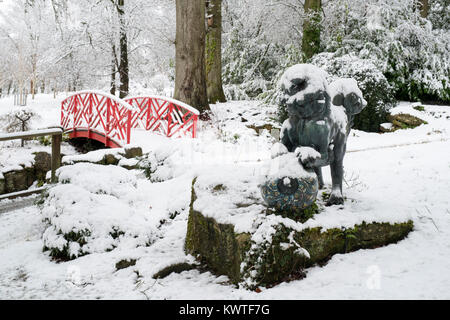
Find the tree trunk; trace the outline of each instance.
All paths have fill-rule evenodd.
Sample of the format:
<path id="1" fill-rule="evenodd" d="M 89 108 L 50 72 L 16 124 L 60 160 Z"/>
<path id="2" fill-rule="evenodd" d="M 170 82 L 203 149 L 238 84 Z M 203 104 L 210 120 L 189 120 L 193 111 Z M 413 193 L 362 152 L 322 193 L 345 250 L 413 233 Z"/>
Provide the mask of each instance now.
<path id="1" fill-rule="evenodd" d="M 21 121 L 21 128 L 22 132 L 26 131 L 25 121 Z M 24 140 L 26 139 L 21 139 L 21 146 L 23 149 L 24 145 Z"/>
<path id="2" fill-rule="evenodd" d="M 206 70 L 207 92 L 208 98 L 210 103 L 222 102 L 226 102 L 226 100 L 222 84 L 222 57 L 221 53 L 222 43 L 222 15 L 221 10 L 222 0 L 207 0 L 206 5 L 207 6 L 208 26 L 206 36 Z"/>
<path id="3" fill-rule="evenodd" d="M 11 92 L 12 84 L 13 82 L 10 80 L 8 84 L 7 95 L 9 96 Z"/>
<path id="4" fill-rule="evenodd" d="M 320 52 L 320 35 L 321 29 L 320 25 L 321 17 L 321 0 L 305 0 L 304 5 L 304 11 L 306 16 L 303 25 L 303 30 L 302 49 L 305 59 L 308 59 Z"/>
<path id="5" fill-rule="evenodd" d="M 112 51 L 111 70 L 111 82 L 110 93 L 113 95 L 115 95 L 116 91 L 116 59 L 117 61 L 115 45 L 113 43 L 112 47 Z"/>
<path id="6" fill-rule="evenodd" d="M 209 108 L 206 85 L 205 46 L 206 29 L 205 24 L 205 5 L 204 0 L 176 0 L 176 48 L 175 87 L 174 98 L 184 102 L 198 109 L 201 113 L 202 118 L 207 118 L 205 113 Z"/>
<path id="7" fill-rule="evenodd" d="M 32 96 L 33 101 L 34 100 L 35 92 L 34 87 L 35 89 L 35 85 L 34 78 L 30 80 L 30 92 Z"/>
<path id="8" fill-rule="evenodd" d="M 37 69 L 37 54 L 35 53 L 31 55 L 32 71 L 32 77 L 30 81 L 30 93 L 32 97 L 33 101 L 34 100 L 36 91 L 37 79 L 36 75 Z"/>
<path id="9" fill-rule="evenodd" d="M 120 85 L 119 89 L 121 90 L 119 95 L 121 99 L 127 96 L 129 92 L 129 76 L 128 53 L 128 49 L 126 28 L 124 6 L 124 0 L 118 0 L 117 10 L 118 10 L 120 25 L 120 37 L 119 41 L 120 49 L 120 60 L 119 69 Z"/>
<path id="10" fill-rule="evenodd" d="M 419 0 L 419 2 L 420 14 L 422 18 L 426 18 L 428 17 L 429 9 L 429 0 Z"/>

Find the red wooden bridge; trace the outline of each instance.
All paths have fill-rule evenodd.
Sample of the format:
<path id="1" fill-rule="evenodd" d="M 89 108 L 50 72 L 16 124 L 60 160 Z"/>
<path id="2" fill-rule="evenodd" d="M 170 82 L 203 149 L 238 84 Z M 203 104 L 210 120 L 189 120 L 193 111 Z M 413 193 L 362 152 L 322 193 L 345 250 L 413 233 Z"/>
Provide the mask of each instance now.
<path id="1" fill-rule="evenodd" d="M 99 141 L 110 147 L 122 147 L 131 142 L 132 129 L 140 129 L 158 133 L 170 137 L 181 137 L 186 136 L 195 138 L 197 133 L 197 125 L 199 113 L 196 109 L 182 102 L 169 98 L 157 96 L 144 96 L 121 99 L 106 93 L 94 91 L 84 91 L 73 94 L 61 102 L 61 125 L 71 138 L 83 137 Z"/>

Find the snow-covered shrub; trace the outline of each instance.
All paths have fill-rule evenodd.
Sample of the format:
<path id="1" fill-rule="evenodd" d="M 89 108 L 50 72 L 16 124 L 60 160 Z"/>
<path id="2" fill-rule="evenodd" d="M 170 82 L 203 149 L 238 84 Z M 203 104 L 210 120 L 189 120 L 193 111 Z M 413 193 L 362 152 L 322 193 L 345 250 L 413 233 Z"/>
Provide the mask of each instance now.
<path id="1" fill-rule="evenodd" d="M 250 37 L 235 27 L 230 33 L 223 56 L 223 78 L 225 90 L 228 99 L 236 100 L 259 99 L 264 99 L 268 96 L 267 92 L 272 92 L 276 85 L 276 81 L 295 55 L 297 56 L 294 62 L 298 63 L 301 56 L 297 47 L 291 45 L 287 46 L 283 46 L 269 41 L 263 37 L 255 38 Z"/>
<path id="2" fill-rule="evenodd" d="M 277 72 L 278 63 L 276 57 L 279 48 L 270 43 L 265 43 L 256 39 L 245 39 L 243 42 L 235 31 L 231 36 L 224 53 L 224 57 L 223 80 L 225 85 L 240 85 L 241 90 L 250 98 L 254 98 L 260 94 L 266 89 L 266 85 Z"/>
<path id="3" fill-rule="evenodd" d="M 405 23 L 398 26 L 394 35 L 394 40 L 387 45 L 386 49 L 388 58 L 387 63 L 388 67 L 384 72 L 388 80 L 395 88 L 396 94 L 399 99 L 414 101 L 419 100 L 434 101 L 432 100 L 450 101 L 450 85 L 449 81 L 450 69 L 450 57 L 449 53 L 450 43 L 449 31 L 439 30 L 432 30 L 430 22 L 419 25 Z"/>
<path id="4" fill-rule="evenodd" d="M 227 100 L 227 101 L 246 100 L 250 100 L 250 97 L 246 94 L 245 89 L 244 87 L 243 89 L 241 84 L 228 84 L 223 86 L 225 96 Z"/>
<path id="5" fill-rule="evenodd" d="M 154 154 L 152 153 L 148 153 L 143 156 L 139 161 L 137 165 L 138 168 L 142 170 L 147 178 L 150 179 L 152 178 L 152 174 L 156 171 L 158 163 L 156 158 Z"/>
<path id="6" fill-rule="evenodd" d="M 322 34 L 323 50 L 336 53 L 339 57 L 351 53 L 362 59 L 369 60 L 382 72 L 393 88 L 396 98 L 408 100 L 431 100 L 450 101 L 450 57 L 448 53 L 450 42 L 448 22 L 449 16 L 448 10 L 450 6 L 443 0 L 430 1 L 430 11 L 428 19 L 421 18 L 417 0 L 381 0 L 377 1 L 357 0 L 337 0 L 328 2 L 324 9 L 327 19 L 324 19 L 324 30 Z"/>
<path id="7" fill-rule="evenodd" d="M 450 2 L 447 0 L 432 0 L 430 4 L 429 16 L 428 17 L 432 24 L 434 29 L 442 29 L 449 28 L 450 24 Z"/>
<path id="8" fill-rule="evenodd" d="M 334 53 L 321 53 L 312 58 L 311 63 L 325 70 L 329 75 L 328 81 L 331 82 L 339 78 L 352 78 L 356 80 L 364 98 L 367 102 L 366 108 L 354 118 L 354 128 L 365 131 L 375 132 L 379 131 L 380 124 L 386 122 L 386 117 L 389 110 L 394 106 L 395 100 L 393 94 L 393 89 L 381 71 L 376 67 L 372 61 L 366 59 L 362 59 L 352 54 L 348 54 L 341 56 Z"/>
<path id="9" fill-rule="evenodd" d="M 87 163 L 79 163 L 74 165 L 64 166 L 57 170 L 57 175 L 60 183 L 49 190 L 41 204 L 41 213 L 46 226 L 43 236 L 44 249 L 49 250 L 52 257 L 56 259 L 67 260 L 91 253 L 110 251 L 118 247 L 127 249 L 148 245 L 154 241 L 157 230 L 147 211 L 139 209 L 137 193 L 137 180 L 132 172 L 118 166 L 104 166 Z"/>
<path id="10" fill-rule="evenodd" d="M 174 177 L 174 170 L 177 161 L 172 157 L 166 154 L 160 152 L 155 155 L 156 165 L 153 161 L 152 168 L 156 168 L 151 174 L 150 180 L 153 182 L 161 182 L 169 180 Z"/>
<path id="11" fill-rule="evenodd" d="M 14 132 L 25 131 L 30 130 L 30 126 L 31 122 L 39 117 L 31 108 L 25 107 L 20 107 L 0 117 L 0 125 L 2 130 L 8 132 Z"/>
<path id="12" fill-rule="evenodd" d="M 136 168 L 142 170 L 147 179 L 153 182 L 162 182 L 173 178 L 174 174 L 173 170 L 177 163 L 169 155 L 174 153 L 174 149 L 166 148 L 171 150 L 168 152 L 161 152 L 161 150 L 157 150 L 157 152 L 150 152 L 146 154 L 139 158 Z"/>
<path id="13" fill-rule="evenodd" d="M 274 105 L 279 105 L 280 95 L 279 81 L 286 70 L 293 65 L 298 64 L 303 62 L 303 54 L 299 47 L 292 45 L 287 45 L 283 51 L 283 55 L 280 59 L 277 73 L 271 80 L 269 88 L 264 92 L 256 98 L 263 101 L 267 104 Z"/>
<path id="14" fill-rule="evenodd" d="M 20 107 L 0 117 L 0 131 L 5 131 L 10 133 L 14 132 L 27 131 L 31 129 L 31 125 L 32 121 L 38 119 L 39 115 L 32 110 L 31 108 L 27 107 Z M 21 144 L 22 148 L 24 145 L 24 139 L 22 139 Z"/>

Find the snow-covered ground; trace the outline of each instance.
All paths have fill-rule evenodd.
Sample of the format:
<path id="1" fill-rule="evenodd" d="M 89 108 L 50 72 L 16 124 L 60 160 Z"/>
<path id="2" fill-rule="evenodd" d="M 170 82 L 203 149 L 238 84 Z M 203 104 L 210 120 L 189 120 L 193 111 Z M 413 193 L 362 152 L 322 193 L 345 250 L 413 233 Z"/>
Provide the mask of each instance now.
<path id="1" fill-rule="evenodd" d="M 335 255 L 325 266 L 308 269 L 306 279 L 281 284 L 258 293 L 235 287 L 227 283 L 227 277 L 191 270 L 156 280 L 151 276 L 164 267 L 179 262 L 193 262 L 192 257 L 185 255 L 183 249 L 186 230 L 192 178 L 200 173 L 232 166 L 257 168 L 262 161 L 270 157 L 270 149 L 275 140 L 268 131 L 257 132 L 246 125 L 264 125 L 264 120 L 275 116 L 275 109 L 262 106 L 257 102 L 230 102 L 213 106 L 214 125 L 201 125 L 198 139 L 168 139 L 143 132 L 134 131 L 133 143 L 154 154 L 161 165 L 155 173 L 155 178 L 163 182 L 151 182 L 137 172 L 132 192 L 123 193 L 121 205 L 128 205 L 133 214 L 148 213 L 147 223 L 152 224 L 152 245 L 132 248 L 120 246 L 110 252 L 92 253 L 68 262 L 56 263 L 43 251 L 42 235 L 45 229 L 39 209 L 35 206 L 0 214 L 0 299 L 287 299 L 450 299 L 450 293 L 450 164 L 450 106 L 425 106 L 425 111 L 414 110 L 409 103 L 401 103 L 394 112 L 407 112 L 420 117 L 429 123 L 416 128 L 383 134 L 367 133 L 354 130 L 350 135 L 344 164 L 346 168 L 344 194 L 348 198 L 346 206 L 355 216 L 359 211 L 380 213 L 393 216 L 410 215 L 414 222 L 414 230 L 404 241 L 374 250 L 363 250 L 343 255 Z M 58 106 L 62 96 L 55 100 L 52 96 L 38 95 L 32 106 L 41 116 L 41 120 L 33 125 L 34 129 L 59 123 Z M 114 265 L 122 259 L 137 259 L 136 265 L 117 271 Z M 12 99 L 0 99 L 0 115 L 12 107 Z M 329 168 L 324 170 L 325 184 L 331 184 Z M 0 164 L 6 149 L 0 145 Z M 13 165 L 17 157 L 8 157 L 9 165 Z M 74 184 L 84 184 L 81 174 Z M 175 212 L 180 212 L 173 220 L 167 218 Z M 105 187 L 111 181 L 105 177 Z"/>

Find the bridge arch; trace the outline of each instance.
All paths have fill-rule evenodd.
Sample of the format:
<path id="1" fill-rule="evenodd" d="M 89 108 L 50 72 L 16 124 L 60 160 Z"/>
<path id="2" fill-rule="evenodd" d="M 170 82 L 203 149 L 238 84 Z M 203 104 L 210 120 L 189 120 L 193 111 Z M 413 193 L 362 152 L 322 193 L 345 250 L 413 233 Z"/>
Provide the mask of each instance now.
<path id="1" fill-rule="evenodd" d="M 140 129 L 158 133 L 170 137 L 185 136 L 196 137 L 199 112 L 194 108 L 182 102 L 170 98 L 159 96 L 140 96 L 121 99 L 107 93 L 96 91 L 80 91 L 64 99 L 61 104 L 61 125 L 71 138 L 83 137 L 99 141 L 110 147 L 121 147 L 131 142 L 132 129 Z"/>

